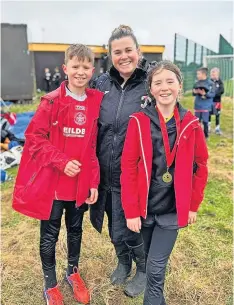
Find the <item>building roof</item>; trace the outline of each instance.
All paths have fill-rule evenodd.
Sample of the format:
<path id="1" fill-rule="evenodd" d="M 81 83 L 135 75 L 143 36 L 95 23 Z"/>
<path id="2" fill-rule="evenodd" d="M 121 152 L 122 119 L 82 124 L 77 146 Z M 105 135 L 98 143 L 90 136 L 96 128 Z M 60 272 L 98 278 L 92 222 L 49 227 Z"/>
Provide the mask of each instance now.
<path id="1" fill-rule="evenodd" d="M 71 44 L 51 43 L 29 43 L 28 46 L 29 51 L 54 52 L 65 52 L 65 51 L 70 45 Z M 158 53 L 162 54 L 165 50 L 165 46 L 163 45 L 140 45 L 141 52 L 144 53 Z M 93 52 L 98 54 L 102 53 L 103 54 L 108 53 L 108 51 L 107 46 L 103 45 L 104 46 L 92 45 L 88 45 Z"/>

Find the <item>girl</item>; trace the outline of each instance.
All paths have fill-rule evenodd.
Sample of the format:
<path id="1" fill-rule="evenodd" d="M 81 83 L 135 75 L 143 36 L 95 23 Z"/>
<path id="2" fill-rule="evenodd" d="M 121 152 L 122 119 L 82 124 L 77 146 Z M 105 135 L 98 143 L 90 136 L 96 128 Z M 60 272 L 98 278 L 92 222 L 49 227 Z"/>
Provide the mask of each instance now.
<path id="1" fill-rule="evenodd" d="M 207 163 L 208 155 L 205 138 L 197 118 L 193 116 L 191 112 L 183 108 L 178 101 L 182 86 L 182 78 L 180 70 L 172 63 L 168 61 L 163 61 L 153 66 L 148 75 L 148 86 L 153 99 L 150 103 L 145 103 L 142 111 L 131 115 L 123 151 L 121 163 L 122 172 L 121 177 L 121 186 L 122 202 L 128 228 L 133 231 L 142 233 L 147 261 L 146 273 L 147 281 L 143 305 L 166 305 L 163 292 L 166 266 L 176 240 L 179 228 L 185 227 L 196 222 L 198 208 L 203 199 L 204 191 L 207 181 Z"/>

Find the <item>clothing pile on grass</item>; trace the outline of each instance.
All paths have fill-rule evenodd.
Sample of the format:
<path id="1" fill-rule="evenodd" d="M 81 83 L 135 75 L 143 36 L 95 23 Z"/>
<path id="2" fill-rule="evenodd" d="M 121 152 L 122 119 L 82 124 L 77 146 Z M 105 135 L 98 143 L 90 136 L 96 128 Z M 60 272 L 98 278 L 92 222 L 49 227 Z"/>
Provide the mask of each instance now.
<path id="1" fill-rule="evenodd" d="M 1 147 L 0 160 L 1 182 L 9 181 L 13 178 L 5 171 L 8 169 L 18 165 L 20 162 L 23 150 L 24 143 L 25 141 L 24 137 L 24 133 L 31 119 L 35 112 L 30 112 L 18 114 L 11 112 L 10 109 L 11 103 L 7 102 L 1 101 L 1 115 L 0 119 L 1 133 Z"/>

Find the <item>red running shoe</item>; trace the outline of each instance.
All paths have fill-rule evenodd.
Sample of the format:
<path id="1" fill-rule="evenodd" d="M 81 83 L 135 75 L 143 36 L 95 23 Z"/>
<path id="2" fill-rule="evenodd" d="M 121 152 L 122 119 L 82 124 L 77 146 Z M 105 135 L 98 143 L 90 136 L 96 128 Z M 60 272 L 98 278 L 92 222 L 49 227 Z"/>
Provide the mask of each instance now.
<path id="1" fill-rule="evenodd" d="M 73 289 L 74 297 L 77 301 L 83 304 L 88 304 L 90 301 L 90 295 L 88 289 L 87 289 L 85 284 L 79 273 L 77 268 L 75 268 L 74 267 L 73 272 L 69 277 L 66 273 L 66 279 L 69 284 L 72 288 Z"/>
<path id="2" fill-rule="evenodd" d="M 55 288 L 44 289 L 44 296 L 46 300 L 46 304 L 49 305 L 64 305 L 63 298 L 62 294 L 61 293 L 58 288 L 58 286 L 53 287 Z"/>

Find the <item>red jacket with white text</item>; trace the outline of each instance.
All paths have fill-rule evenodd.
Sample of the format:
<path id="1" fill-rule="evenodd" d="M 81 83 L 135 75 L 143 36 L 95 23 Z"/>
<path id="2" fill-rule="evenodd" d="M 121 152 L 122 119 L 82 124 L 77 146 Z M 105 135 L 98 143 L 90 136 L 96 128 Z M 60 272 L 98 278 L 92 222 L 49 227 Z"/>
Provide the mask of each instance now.
<path id="1" fill-rule="evenodd" d="M 99 111 L 103 93 L 93 89 L 86 89 L 86 93 L 87 97 L 85 101 L 87 109 L 85 115 L 81 114 L 78 109 L 76 114 L 72 105 L 73 101 L 69 96 L 65 96 L 65 88 L 66 82 L 63 82 L 59 88 L 52 92 L 42 97 L 40 104 L 25 133 L 26 140 L 16 181 L 13 196 L 13 208 L 17 211 L 25 215 L 42 220 L 46 220 L 50 217 L 53 201 L 56 197 L 55 191 L 58 184 L 59 177 L 64 174 L 64 170 L 67 163 L 75 158 L 71 154 L 69 156 L 64 149 L 69 136 L 69 151 L 77 151 L 77 142 L 75 137 L 83 137 L 79 161 L 82 165 L 80 173 L 78 174 L 77 185 L 76 202 L 77 206 L 81 206 L 89 196 L 89 192 L 90 188 L 97 188 L 99 183 L 100 177 L 99 166 L 96 154 L 97 122 L 99 115 Z M 78 124 L 73 128 L 68 128 L 66 124 L 68 117 L 75 121 Z M 85 128 L 79 126 L 88 121 Z M 73 137 L 74 141 L 70 141 L 70 137 Z M 67 187 L 64 183 L 64 192 Z"/>

